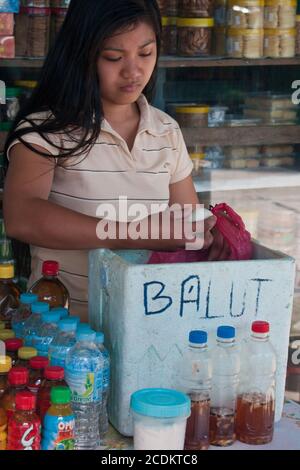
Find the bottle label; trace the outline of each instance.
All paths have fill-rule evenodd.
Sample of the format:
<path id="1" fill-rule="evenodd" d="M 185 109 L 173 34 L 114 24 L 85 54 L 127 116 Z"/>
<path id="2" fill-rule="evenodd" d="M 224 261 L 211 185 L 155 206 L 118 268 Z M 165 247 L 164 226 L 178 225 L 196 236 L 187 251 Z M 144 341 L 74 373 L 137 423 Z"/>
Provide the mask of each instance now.
<path id="1" fill-rule="evenodd" d="M 103 375 L 101 371 L 97 372 L 71 371 L 68 368 L 66 371 L 66 380 L 71 390 L 72 396 L 72 402 L 80 403 L 82 404 L 87 403 L 96 402 L 101 400 L 102 396 Z"/>
<path id="2" fill-rule="evenodd" d="M 75 440 L 74 433 L 75 423 L 75 419 L 73 415 L 65 416 L 55 416 L 46 414 L 44 421 L 44 426 L 42 446 L 42 450 L 75 450 Z"/>
<path id="3" fill-rule="evenodd" d="M 39 420 L 29 423 L 22 424 L 18 423 L 12 418 L 9 422 L 8 433 L 8 450 L 40 450 L 40 440 L 41 428 Z"/>

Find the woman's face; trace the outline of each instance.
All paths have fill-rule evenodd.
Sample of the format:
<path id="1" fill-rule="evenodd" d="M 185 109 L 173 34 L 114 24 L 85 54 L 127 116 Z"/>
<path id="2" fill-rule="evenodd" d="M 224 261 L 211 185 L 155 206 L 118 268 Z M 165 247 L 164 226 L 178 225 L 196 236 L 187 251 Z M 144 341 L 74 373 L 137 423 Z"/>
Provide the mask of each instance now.
<path id="1" fill-rule="evenodd" d="M 116 34 L 105 41 L 97 64 L 98 74 L 101 86 L 101 97 L 104 102 L 117 105 L 124 105 L 134 103 L 138 98 L 150 79 L 156 63 L 157 53 L 156 38 L 154 30 L 148 23 L 141 22 L 128 30 Z"/>

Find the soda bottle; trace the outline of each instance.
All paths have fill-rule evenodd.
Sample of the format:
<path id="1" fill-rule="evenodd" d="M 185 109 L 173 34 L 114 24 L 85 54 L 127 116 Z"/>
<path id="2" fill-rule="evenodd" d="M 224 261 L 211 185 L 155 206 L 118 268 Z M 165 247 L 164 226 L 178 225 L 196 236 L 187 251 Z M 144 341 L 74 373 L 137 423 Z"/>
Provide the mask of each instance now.
<path id="1" fill-rule="evenodd" d="M 29 362 L 33 357 L 37 356 L 37 351 L 35 348 L 31 347 L 21 347 L 18 351 L 18 359 L 16 365 L 24 367 L 29 368 Z"/>
<path id="2" fill-rule="evenodd" d="M 11 357 L 7 356 L 0 356 L 0 400 L 2 399 L 1 398 L 5 392 L 8 386 L 8 374 L 11 369 L 12 365 Z"/>
<path id="3" fill-rule="evenodd" d="M 18 350 L 21 348 L 23 343 L 22 339 L 16 338 L 13 338 L 5 340 L 6 352 L 6 353 L 12 360 L 12 366 L 16 365 L 16 363 L 18 359 Z"/>
<path id="4" fill-rule="evenodd" d="M 34 293 L 38 295 L 40 301 L 48 302 L 51 308 L 58 307 L 63 307 L 67 309 L 69 308 L 70 299 L 69 294 L 67 289 L 62 282 L 58 279 L 59 267 L 59 263 L 55 261 L 44 261 L 42 267 L 42 278 L 35 282 L 31 288 L 30 287 L 30 292 Z"/>
<path id="5" fill-rule="evenodd" d="M 61 386 L 65 386 L 67 385 L 64 379 L 64 368 L 57 366 L 47 366 L 44 371 L 44 377 L 41 383 L 41 385 L 38 391 L 37 398 L 37 413 L 41 419 L 41 423 L 43 424 L 45 415 L 51 404 L 50 399 L 50 392 L 52 387 Z"/>
<path id="6" fill-rule="evenodd" d="M 59 321 L 58 326 L 58 332 L 51 343 L 48 351 L 50 363 L 51 365 L 65 367 L 65 363 L 67 354 L 71 348 L 75 345 L 76 341 L 75 337 L 77 326 L 79 321 L 79 317 L 70 317 Z"/>
<path id="7" fill-rule="evenodd" d="M 10 330 L 11 326 L 11 319 L 13 314 L 19 306 L 20 291 L 14 282 L 14 262 L 9 262 L 5 263 L 1 262 L 0 265 L 0 320 L 5 322 L 5 327 Z"/>
<path id="8" fill-rule="evenodd" d="M 6 450 L 7 444 L 7 418 L 6 413 L 3 408 L 0 408 L 0 450 Z"/>
<path id="9" fill-rule="evenodd" d="M 33 342 L 36 335 L 37 330 L 42 322 L 42 314 L 49 312 L 50 308 L 48 303 L 44 302 L 37 302 L 31 305 L 31 309 L 32 313 L 29 318 L 25 321 L 24 328 L 24 340 L 26 346 L 33 346 Z"/>
<path id="10" fill-rule="evenodd" d="M 250 338 L 245 345 L 242 364 L 241 382 L 239 388 L 237 407 L 236 427 L 237 437 L 239 441 L 252 445 L 259 445 L 266 444 L 272 441 L 274 429 L 275 409 L 275 388 L 276 356 L 275 351 L 269 339 L 269 323 L 265 321 L 256 321 L 252 323 L 252 333 Z"/>
<path id="11" fill-rule="evenodd" d="M 49 346 L 58 332 L 58 323 L 60 319 L 60 313 L 54 313 L 50 311 L 42 314 L 42 321 L 36 331 L 36 333 L 33 339 L 33 345 L 37 350 L 39 356 L 43 356 L 48 357 L 48 350 Z"/>
<path id="12" fill-rule="evenodd" d="M 212 354 L 212 388 L 211 399 L 210 422 L 210 443 L 217 446 L 228 446 L 233 444 L 236 438 L 235 431 L 235 420 L 237 400 L 237 391 L 240 369 L 240 353 L 235 340 L 235 328 L 228 326 L 220 326 L 217 331 L 217 343 Z"/>
<path id="13" fill-rule="evenodd" d="M 14 338 L 15 336 L 15 334 L 13 330 L 9 329 L 3 329 L 1 330 L 0 331 L 0 340 L 2 341 L 6 341 L 8 339 Z"/>
<path id="14" fill-rule="evenodd" d="M 75 417 L 70 405 L 71 397 L 71 392 L 69 388 L 64 386 L 59 386 L 51 388 L 51 406 L 48 410 L 45 416 L 44 423 L 42 445 L 42 450 L 75 450 L 75 434 L 74 430 L 75 426 Z"/>
<path id="15" fill-rule="evenodd" d="M 45 367 L 47 367 L 49 362 L 48 358 L 41 356 L 37 356 L 29 360 L 29 379 L 28 388 L 32 393 L 37 394 L 42 381 L 44 375 L 44 371 Z"/>
<path id="16" fill-rule="evenodd" d="M 104 347 L 104 334 L 101 332 L 96 332 L 96 344 L 101 353 L 103 357 L 103 382 L 102 405 L 102 409 L 100 415 L 99 427 L 100 435 L 101 440 L 108 431 L 108 420 L 107 405 L 109 393 L 110 379 L 110 358 L 108 350 Z"/>
<path id="17" fill-rule="evenodd" d="M 212 367 L 211 358 L 207 346 L 207 333 L 204 331 L 196 331 L 190 331 L 189 338 L 189 346 L 183 357 L 181 372 L 180 389 L 190 397 L 191 401 L 191 414 L 187 421 L 187 425 L 185 439 L 185 449 L 190 450 L 206 450 L 209 446 L 209 431 L 210 409 L 211 380 L 212 376 Z"/>
<path id="18" fill-rule="evenodd" d="M 28 391 L 21 391 L 16 396 L 16 410 L 12 416 L 8 423 L 8 433 L 7 450 L 40 450 L 41 432 L 41 425 L 39 417 L 35 414 L 36 396 Z"/>
<path id="19" fill-rule="evenodd" d="M 21 367 L 16 366 L 9 371 L 8 376 L 8 387 L 2 397 L 1 401 L 1 405 L 7 414 L 8 419 L 12 415 L 16 408 L 16 394 L 20 391 L 24 390 L 28 383 L 29 373 L 27 368 Z"/>
<path id="20" fill-rule="evenodd" d="M 13 313 L 11 322 L 13 331 L 14 330 L 16 337 L 20 338 L 24 338 L 24 327 L 26 320 L 30 317 L 31 313 L 31 305 L 39 300 L 36 294 L 26 293 L 25 294 L 21 294 L 20 299 L 20 305 L 18 309 Z"/>
<path id="21" fill-rule="evenodd" d="M 72 394 L 71 405 L 74 412 L 76 421 L 75 432 L 76 449 L 82 450 L 87 449 L 93 450 L 100 444 L 99 427 L 99 418 L 102 406 L 103 359 L 102 356 L 95 343 L 96 333 L 91 330 L 83 330 L 77 331 L 76 336 L 77 343 L 71 348 L 67 355 L 66 362 L 66 380 Z"/>

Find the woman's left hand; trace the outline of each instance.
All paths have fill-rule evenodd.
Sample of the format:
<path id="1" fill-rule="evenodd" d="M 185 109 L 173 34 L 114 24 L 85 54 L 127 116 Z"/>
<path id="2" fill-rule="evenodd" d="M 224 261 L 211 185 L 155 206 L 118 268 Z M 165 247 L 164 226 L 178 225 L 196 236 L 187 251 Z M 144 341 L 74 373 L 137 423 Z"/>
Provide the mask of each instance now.
<path id="1" fill-rule="evenodd" d="M 223 261 L 228 260 L 229 257 L 231 253 L 231 250 L 228 244 L 219 230 L 215 227 L 211 230 L 211 232 L 213 236 L 213 241 L 211 246 L 210 247 L 208 261 Z"/>

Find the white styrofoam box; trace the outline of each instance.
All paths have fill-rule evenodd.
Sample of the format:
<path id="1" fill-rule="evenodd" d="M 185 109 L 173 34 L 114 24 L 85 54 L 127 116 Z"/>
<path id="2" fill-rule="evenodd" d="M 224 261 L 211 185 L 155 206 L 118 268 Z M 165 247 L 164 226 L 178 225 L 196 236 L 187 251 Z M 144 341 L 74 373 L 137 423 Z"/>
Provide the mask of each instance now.
<path id="1" fill-rule="evenodd" d="M 255 259 L 248 261 L 239 261 L 146 265 L 150 252 L 144 251 L 124 251 L 96 250 L 90 252 L 89 267 L 89 311 L 90 323 L 95 329 L 104 331 L 106 344 L 111 356 L 111 389 L 109 403 L 109 415 L 111 423 L 124 435 L 132 435 L 132 418 L 130 412 L 130 395 L 137 390 L 149 387 L 162 387 L 175 388 L 178 383 L 178 365 L 187 342 L 189 330 L 204 329 L 208 331 L 210 346 L 214 344 L 217 326 L 224 324 L 236 326 L 239 341 L 250 334 L 251 322 L 256 319 L 269 321 L 271 325 L 271 339 L 276 350 L 278 362 L 276 382 L 276 420 L 280 419 L 283 406 L 290 326 L 294 291 L 295 263 L 294 259 L 254 243 Z"/>

